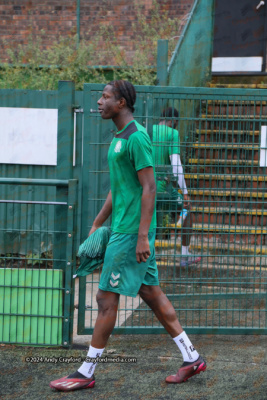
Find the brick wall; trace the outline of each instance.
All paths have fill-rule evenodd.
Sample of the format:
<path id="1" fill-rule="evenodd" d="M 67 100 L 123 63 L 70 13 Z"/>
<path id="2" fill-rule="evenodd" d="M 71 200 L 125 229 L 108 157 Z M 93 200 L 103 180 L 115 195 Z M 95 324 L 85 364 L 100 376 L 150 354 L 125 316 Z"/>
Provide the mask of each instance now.
<path id="1" fill-rule="evenodd" d="M 76 0 L 29 0 L 0 0 L 0 34 L 1 38 L 6 43 L 1 42 L 0 48 L 1 54 L 1 61 L 7 61 L 5 49 L 11 46 L 27 43 L 30 34 L 41 39 L 43 48 L 47 48 L 56 40 L 60 37 L 75 34 L 77 25 L 76 4 Z M 129 57 L 133 49 L 134 33 L 131 26 L 136 19 L 136 16 L 133 11 L 133 0 L 80 0 L 80 35 L 81 39 L 90 40 L 90 36 L 99 29 L 99 24 L 111 24 L 115 27 L 116 33 L 119 43 L 126 51 L 126 53 Z M 169 17 L 175 19 L 180 19 L 189 12 L 194 0 L 158 0 L 161 10 L 167 10 Z M 152 0 L 139 0 L 138 3 L 143 5 L 148 24 L 152 5 Z M 42 28 L 46 34 L 41 33 Z"/>

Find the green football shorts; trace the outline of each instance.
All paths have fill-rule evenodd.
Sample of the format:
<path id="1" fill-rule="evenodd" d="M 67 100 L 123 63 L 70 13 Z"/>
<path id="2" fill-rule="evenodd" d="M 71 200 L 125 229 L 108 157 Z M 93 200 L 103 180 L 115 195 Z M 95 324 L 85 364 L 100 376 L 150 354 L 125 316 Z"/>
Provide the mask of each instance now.
<path id="1" fill-rule="evenodd" d="M 108 244 L 106 250 L 99 286 L 100 290 L 113 292 L 132 297 L 136 297 L 142 284 L 149 285 L 159 285 L 158 275 L 158 271 L 155 258 L 155 236 L 156 230 L 148 234 L 151 255 L 146 261 L 139 264 L 136 259 L 136 249 L 138 234 L 132 234 L 112 233 Z"/>

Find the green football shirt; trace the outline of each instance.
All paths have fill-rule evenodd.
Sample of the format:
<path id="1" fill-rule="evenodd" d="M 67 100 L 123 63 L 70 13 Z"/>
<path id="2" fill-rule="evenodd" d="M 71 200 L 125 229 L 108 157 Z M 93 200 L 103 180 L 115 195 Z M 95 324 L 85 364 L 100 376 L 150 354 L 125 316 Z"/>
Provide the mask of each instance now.
<path id="1" fill-rule="evenodd" d="M 118 132 L 113 139 L 109 148 L 108 155 L 108 160 L 110 172 L 110 176 L 112 200 L 112 222 L 111 229 L 113 232 L 133 234 L 138 233 L 141 215 L 141 205 L 142 187 L 138 179 L 137 171 L 147 167 L 154 167 L 151 142 L 145 128 L 134 120 L 127 124 L 123 130 Z M 156 209 L 155 207 L 149 231 L 153 231 L 156 227 Z"/>
<path id="2" fill-rule="evenodd" d="M 179 132 L 175 129 L 172 128 L 165 125 L 153 125 L 153 159 L 156 170 L 158 166 L 171 166 L 170 156 L 174 154 L 180 154 L 180 141 Z M 157 192 L 164 192 L 166 189 L 166 181 L 162 180 L 157 180 Z"/>

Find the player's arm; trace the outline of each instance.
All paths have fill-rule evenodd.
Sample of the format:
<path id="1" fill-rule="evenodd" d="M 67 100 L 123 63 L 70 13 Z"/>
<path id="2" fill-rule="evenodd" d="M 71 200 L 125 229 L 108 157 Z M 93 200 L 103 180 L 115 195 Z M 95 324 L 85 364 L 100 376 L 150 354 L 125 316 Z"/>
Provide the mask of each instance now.
<path id="1" fill-rule="evenodd" d="M 138 234 L 138 238 L 136 250 L 136 257 L 138 263 L 145 262 L 150 255 L 150 250 L 148 237 L 148 233 L 150 226 L 155 206 L 156 186 L 154 175 L 153 167 L 148 167 L 137 171 L 139 181 L 143 189 L 141 200 L 141 216 Z"/>
<path id="2" fill-rule="evenodd" d="M 109 191 L 107 198 L 101 210 L 97 216 L 94 221 L 91 229 L 88 236 L 89 236 L 100 227 L 103 225 L 103 224 L 111 214 L 112 212 L 112 200 L 111 191 Z"/>
<path id="3" fill-rule="evenodd" d="M 179 186 L 183 193 L 184 197 L 184 206 L 185 208 L 189 208 L 190 204 L 190 198 L 189 198 L 186 184 L 184 176 L 183 167 L 181 161 L 180 154 L 172 154 L 171 156 L 170 154 L 170 159 L 172 167 L 173 174 L 176 178 Z"/>

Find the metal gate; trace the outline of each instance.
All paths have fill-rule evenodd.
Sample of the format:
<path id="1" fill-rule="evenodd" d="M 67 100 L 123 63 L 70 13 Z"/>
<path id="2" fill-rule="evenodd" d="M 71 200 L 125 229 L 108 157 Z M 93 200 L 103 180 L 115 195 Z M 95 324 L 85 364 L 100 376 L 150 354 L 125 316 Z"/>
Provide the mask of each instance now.
<path id="1" fill-rule="evenodd" d="M 175 106 L 179 112 L 179 130 L 181 145 L 181 156 L 190 197 L 193 220 L 193 232 L 189 250 L 201 257 L 201 263 L 186 268 L 180 266 L 182 229 L 176 226 L 169 216 L 173 203 L 167 193 L 158 197 L 157 211 L 158 219 L 156 254 L 161 286 L 174 305 L 180 322 L 191 333 L 267 333 L 266 303 L 267 235 L 266 169 L 267 159 L 267 90 L 159 87 L 137 87 L 137 99 L 135 117 L 139 123 L 143 124 L 151 136 L 153 125 L 159 123 L 161 112 L 167 106 Z M 58 162 L 56 167 L 38 166 L 1 165 L 1 176 L 11 179 L 25 179 L 28 185 L 26 190 L 22 190 L 22 181 L 7 192 L 2 182 L 0 212 L 2 223 L 0 242 L 6 246 L 16 242 L 21 250 L 5 247 L 1 255 L 1 267 L 9 269 L 9 259 L 16 264 L 15 255 L 21 252 L 22 247 L 27 250 L 23 270 L 31 270 L 34 263 L 43 273 L 39 264 L 42 257 L 41 251 L 51 233 L 56 240 L 56 232 L 50 230 L 49 224 L 54 222 L 65 239 L 60 247 L 57 239 L 51 261 L 54 269 L 68 270 L 68 286 L 73 288 L 70 272 L 75 263 L 76 245 L 86 238 L 95 217 L 103 205 L 110 187 L 107 159 L 107 152 L 115 130 L 112 121 L 105 121 L 94 111 L 104 86 L 86 84 L 83 92 L 74 92 L 74 85 L 69 82 L 60 82 L 59 92 L 15 91 L 1 91 L 0 107 L 58 108 Z M 165 332 L 146 305 L 140 300 L 121 296 L 115 333 L 156 333 Z M 97 312 L 95 299 L 101 270 L 79 280 L 78 334 L 92 334 Z M 75 216 L 77 220 L 71 233 L 66 223 L 71 220 L 71 209 L 67 211 L 68 200 L 65 186 L 57 187 L 62 180 L 69 182 L 75 178 L 78 183 L 74 193 L 77 204 Z M 74 291 L 65 294 L 65 313 L 58 316 L 57 320 L 63 323 L 63 334 L 56 343 L 69 344 L 73 301 L 68 296 Z M 24 224 L 34 220 L 33 229 L 29 228 L 32 240 L 24 238 Z M 44 219 L 38 207 L 42 207 L 47 217 L 47 224 L 42 232 Z M 9 312 L 0 302 L 0 319 Z M 22 313 L 17 307 L 12 317 L 19 319 Z M 65 210 L 62 219 L 57 211 L 58 206 Z M 43 317 L 30 309 L 30 317 Z M 9 285 L 6 281 L 0 285 L 2 292 Z M 60 283 L 57 288 L 62 293 L 66 287 Z M 166 170 L 166 175 L 172 181 L 171 173 Z M 10 214 L 6 210 L 7 205 L 10 200 Z M 21 211 L 26 207 L 30 210 L 26 214 Z M 72 241 L 72 250 L 65 246 Z M 18 222 L 18 226 L 13 225 L 14 217 Z M 57 319 L 51 313 L 48 318 Z M 62 205 L 47 202 L 66 203 Z M 15 238 L 17 230 L 21 235 Z M 156 165 L 158 176 L 160 168 Z M 3 242 L 3 233 L 7 241 Z"/>
<path id="2" fill-rule="evenodd" d="M 0 201 L 0 214 L 5 217 L 1 219 L 0 264 L 0 342 L 33 345 L 58 345 L 69 346 L 72 340 L 73 322 L 73 285 L 72 281 L 73 259 L 75 252 L 75 242 L 74 244 L 77 185 L 76 180 L 0 178 L 0 184 L 4 194 Z M 47 188 L 56 188 L 55 197 L 44 201 L 43 191 Z M 33 200 L 33 193 L 36 189 L 35 195 Z"/>
<path id="3" fill-rule="evenodd" d="M 191 214 L 193 218 L 193 233 L 190 245 L 190 251 L 201 256 L 201 262 L 195 266 L 181 267 L 181 236 L 184 232 L 172 222 L 168 210 L 161 219 L 162 205 L 173 204 L 168 196 L 159 196 L 157 204 L 158 220 L 161 224 L 157 228 L 156 254 L 161 286 L 174 306 L 181 324 L 191 333 L 251 334 L 267 334 L 266 304 L 267 298 L 267 227 L 266 154 L 267 90 L 159 87 L 137 87 L 136 120 L 145 126 L 151 136 L 153 125 L 159 123 L 162 110 L 167 106 L 174 107 L 179 111 L 179 130 L 181 145 L 181 156 L 191 202 Z M 84 89 L 84 117 L 82 187 L 82 239 L 86 238 L 95 217 L 100 210 L 110 189 L 107 156 L 108 148 L 116 129 L 112 121 L 104 121 L 96 111 L 98 101 L 104 85 L 85 84 Z M 115 333 L 161 333 L 165 331 L 142 299 L 121 296 Z M 97 313 L 97 305 L 95 299 L 101 271 L 96 272 L 79 280 L 78 334 L 92 334 Z"/>
<path id="4" fill-rule="evenodd" d="M 0 218 L 1 222 L 0 233 L 0 341 L 6 343 L 15 343 L 27 345 L 69 346 L 72 341 L 73 321 L 73 281 L 72 276 L 76 253 L 76 247 L 79 228 L 77 223 L 79 191 L 78 180 L 73 178 L 79 174 L 79 162 L 73 167 L 73 124 L 75 103 L 80 101 L 80 92 L 74 92 L 74 84 L 70 82 L 59 82 L 59 91 L 1 90 L 0 107 L 22 109 L 27 112 L 36 109 L 55 110 L 58 118 L 57 151 L 57 165 L 39 165 L 32 162 L 30 145 L 26 152 L 29 158 L 19 162 L 17 157 L 4 163 L 1 157 L 0 172 Z M 10 124 L 18 143 L 24 143 L 20 135 L 21 129 L 17 130 Z M 24 118 L 20 117 L 21 128 L 27 131 Z M 80 118 L 76 122 L 76 133 L 80 134 Z M 76 153 L 80 150 L 79 137 L 76 141 Z M 43 149 L 40 144 L 36 155 L 43 153 Z M 20 146 L 19 153 L 25 152 L 25 146 Z M 35 124 L 35 131 L 40 135 L 38 124 Z M 4 145 L 6 137 L 1 135 Z M 51 133 L 47 128 L 47 136 Z"/>

